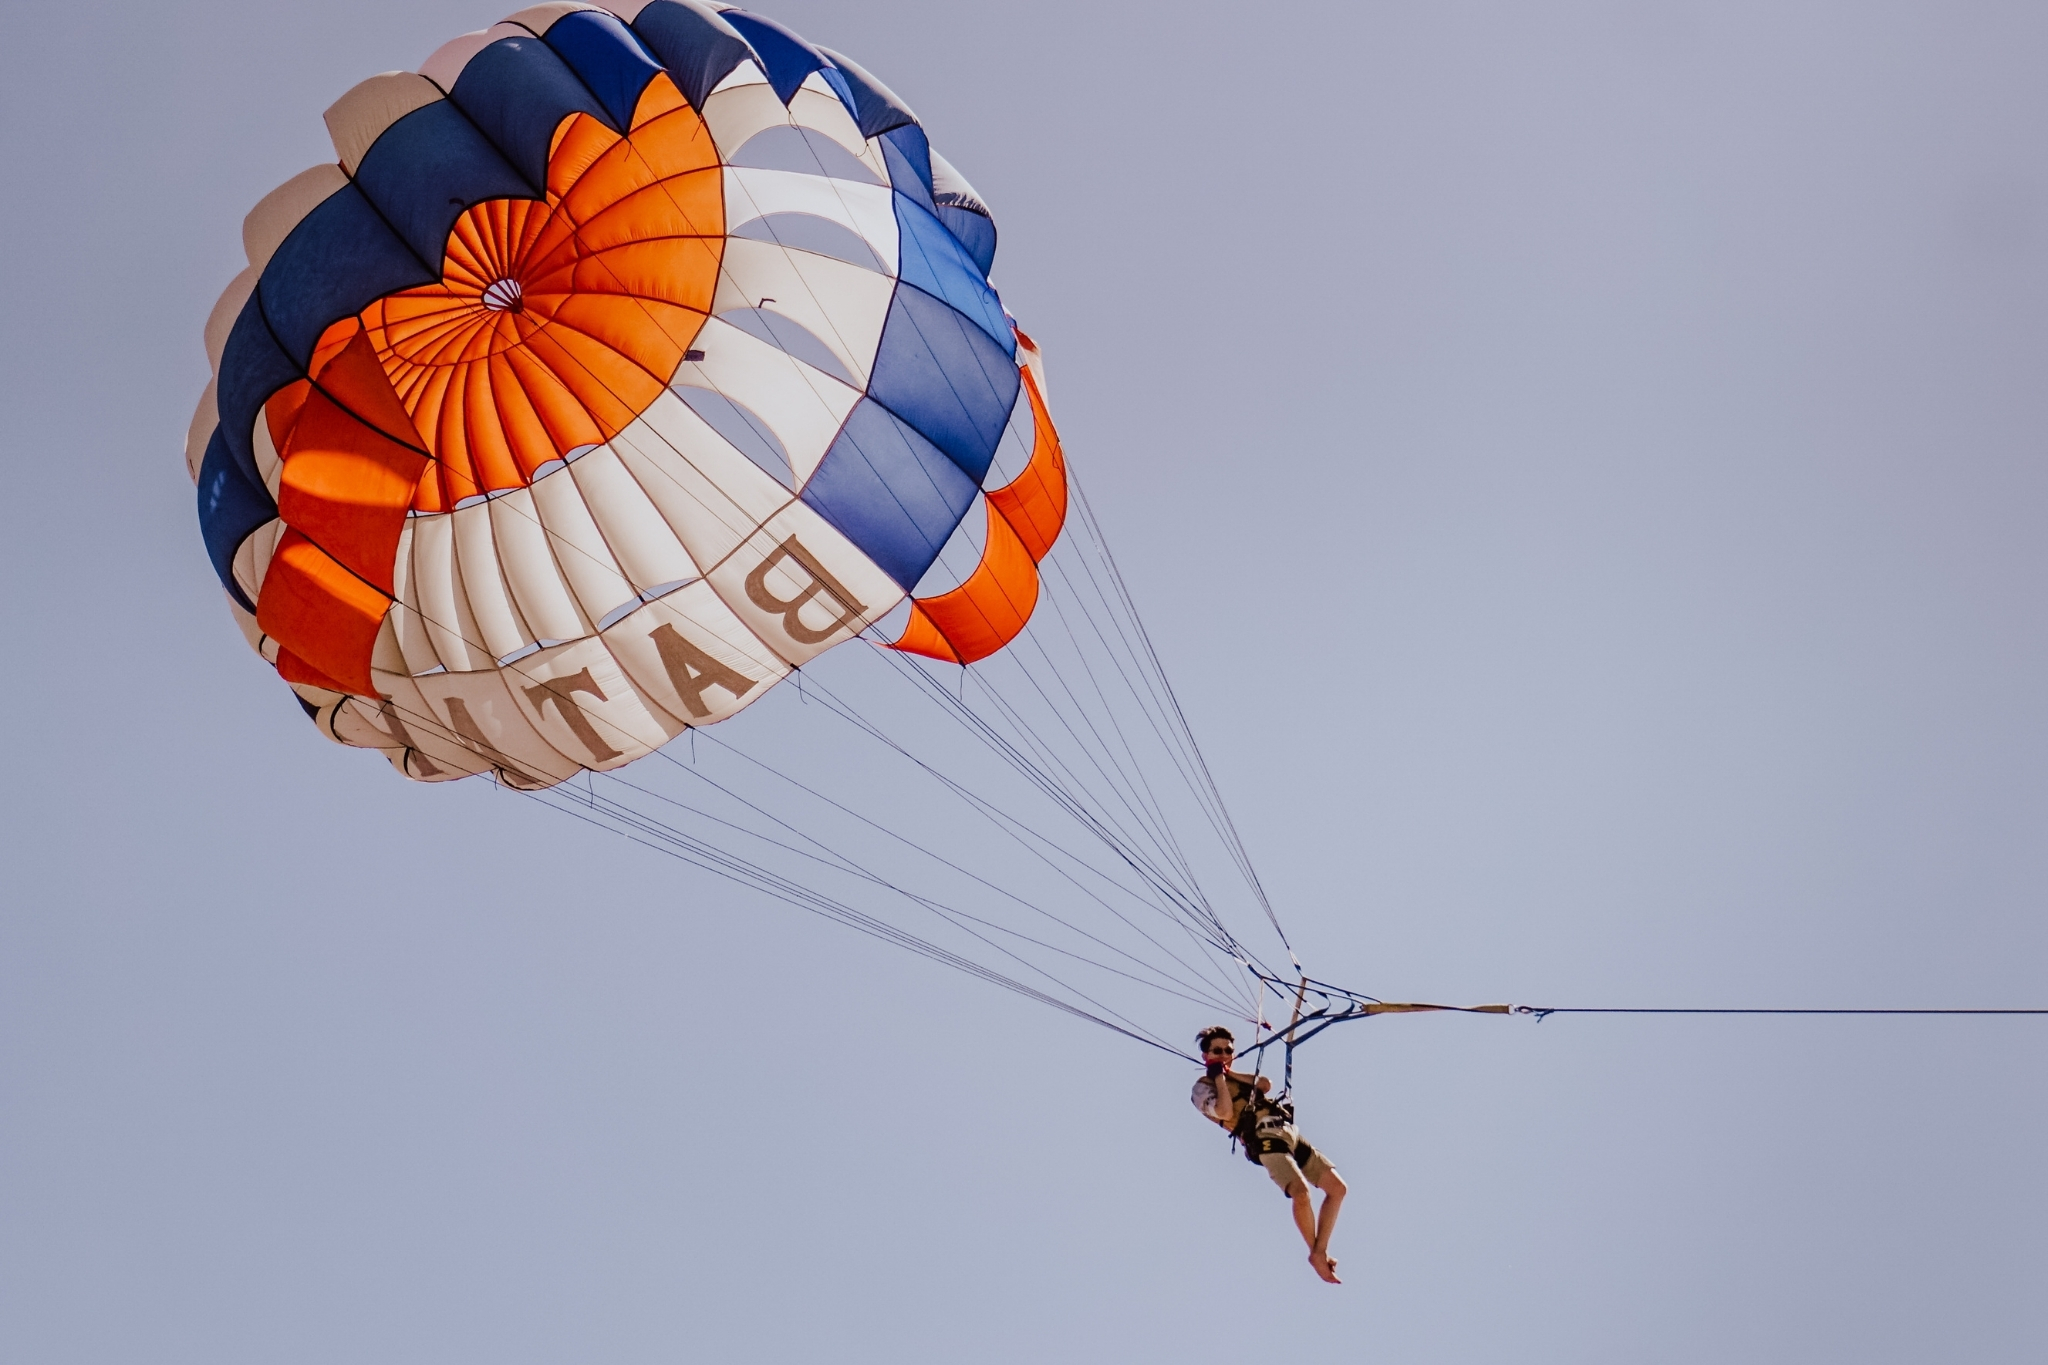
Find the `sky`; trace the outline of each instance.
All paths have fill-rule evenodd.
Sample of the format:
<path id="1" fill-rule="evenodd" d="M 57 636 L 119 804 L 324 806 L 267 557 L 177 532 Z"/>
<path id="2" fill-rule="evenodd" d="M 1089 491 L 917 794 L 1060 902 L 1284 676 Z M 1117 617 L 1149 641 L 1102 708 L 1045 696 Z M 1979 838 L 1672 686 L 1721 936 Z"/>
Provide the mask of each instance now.
<path id="1" fill-rule="evenodd" d="M 1336 1289 L 1311 1277 L 1280 1197 L 1187 1107 L 1188 1066 L 540 811 L 478 782 L 425 788 L 319 738 L 234 629 L 201 549 L 182 454 L 211 302 L 240 265 L 240 218 L 272 186 L 331 155 L 320 112 L 349 86 L 502 16 L 468 2 L 166 3 L 20 8 L 0 49 L 0 179 L 16 197 L 0 258 L 0 411 L 8 463 L 0 933 L 0 1357 L 39 1362 L 1217 1361 L 1247 1352 L 1528 1362 L 2034 1361 L 2047 1334 L 2046 1020 L 1399 1016 L 1333 1031 L 1302 1054 L 1302 1124 L 1349 1180 Z M 1044 347 L 1061 432 L 1288 932 L 1314 974 L 1382 997 L 1563 1005 L 2048 1006 L 2048 617 L 2047 173 L 2040 155 L 2048 13 L 2023 3 L 982 4 L 789 0 L 763 12 L 854 58 L 900 93 L 996 214 L 1003 300 Z"/>

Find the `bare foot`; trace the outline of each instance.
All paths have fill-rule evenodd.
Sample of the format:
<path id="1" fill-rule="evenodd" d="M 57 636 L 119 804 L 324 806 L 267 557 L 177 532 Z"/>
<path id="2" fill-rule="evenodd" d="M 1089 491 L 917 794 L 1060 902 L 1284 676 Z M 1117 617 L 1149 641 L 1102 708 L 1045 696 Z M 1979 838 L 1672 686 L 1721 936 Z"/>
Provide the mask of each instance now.
<path id="1" fill-rule="evenodd" d="M 1312 1252 L 1309 1257 L 1310 1264 L 1320 1278 L 1329 1283 L 1340 1285 L 1341 1281 L 1337 1275 L 1337 1261 L 1320 1253 Z"/>

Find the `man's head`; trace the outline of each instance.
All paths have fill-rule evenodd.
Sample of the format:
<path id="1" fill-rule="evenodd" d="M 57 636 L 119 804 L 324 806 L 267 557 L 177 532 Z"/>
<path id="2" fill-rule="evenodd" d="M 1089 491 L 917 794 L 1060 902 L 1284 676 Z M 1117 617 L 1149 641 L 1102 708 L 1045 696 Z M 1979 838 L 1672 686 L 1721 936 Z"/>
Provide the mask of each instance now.
<path id="1" fill-rule="evenodd" d="M 1206 1065 L 1214 1066 L 1219 1063 L 1227 1067 L 1234 1053 L 1234 1036 L 1228 1028 L 1218 1025 L 1204 1029 L 1197 1036 L 1198 1051 Z"/>

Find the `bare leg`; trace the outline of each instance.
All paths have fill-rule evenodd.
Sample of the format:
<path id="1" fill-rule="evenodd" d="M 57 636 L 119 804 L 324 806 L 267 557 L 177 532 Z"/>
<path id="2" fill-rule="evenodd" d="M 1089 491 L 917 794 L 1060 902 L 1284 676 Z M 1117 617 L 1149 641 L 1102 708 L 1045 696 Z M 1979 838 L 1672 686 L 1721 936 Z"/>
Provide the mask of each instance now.
<path id="1" fill-rule="evenodd" d="M 1318 1184 L 1325 1194 L 1310 1248 L 1310 1263 L 1322 1278 L 1331 1283 L 1341 1283 L 1336 1274 L 1337 1262 L 1328 1256 L 1328 1248 L 1348 1187 L 1336 1171 L 1332 1169 L 1326 1172 Z M 1304 1189 L 1303 1199 L 1297 1202 L 1297 1209 L 1307 1200 Z"/>
<path id="2" fill-rule="evenodd" d="M 1291 1200 L 1295 1223 L 1306 1245 L 1313 1251 L 1316 1246 L 1316 1216 L 1311 1200 L 1310 1190 L 1305 1180 L 1297 1177 L 1285 1191 Z"/>

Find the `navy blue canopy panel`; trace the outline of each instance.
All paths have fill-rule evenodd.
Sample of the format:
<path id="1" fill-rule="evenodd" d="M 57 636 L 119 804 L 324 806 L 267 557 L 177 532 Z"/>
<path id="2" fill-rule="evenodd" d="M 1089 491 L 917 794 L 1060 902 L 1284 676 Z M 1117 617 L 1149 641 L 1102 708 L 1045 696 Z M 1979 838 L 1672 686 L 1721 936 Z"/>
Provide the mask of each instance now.
<path id="1" fill-rule="evenodd" d="M 856 406 L 805 488 L 801 497 L 905 589 L 909 590 L 933 563 L 972 502 L 979 485 L 953 459 L 877 402 L 864 397 Z"/>
<path id="2" fill-rule="evenodd" d="M 201 465 L 197 488 L 197 510 L 208 557 L 224 587 L 238 603 L 253 614 L 257 608 L 235 580 L 232 570 L 234 557 L 248 536 L 277 516 L 277 507 L 261 482 L 246 477 L 226 449 L 221 427 L 216 426 Z"/>
<path id="3" fill-rule="evenodd" d="M 841 54 L 823 47 L 816 49 L 831 61 L 850 93 L 854 115 L 861 134 L 868 138 L 874 138 L 907 124 L 918 124 L 916 116 L 897 95 L 862 68 Z"/>
<path id="4" fill-rule="evenodd" d="M 751 46 L 760 59 L 764 72 L 780 100 L 787 105 L 805 79 L 814 71 L 826 71 L 828 82 L 836 78 L 836 86 L 851 109 L 853 96 L 844 79 L 821 52 L 787 28 L 771 20 L 739 10 L 728 10 L 722 16 Z"/>
<path id="5" fill-rule="evenodd" d="M 544 191 L 553 136 L 562 119 L 575 112 L 583 112 L 617 129 L 623 127 L 563 58 L 541 38 L 509 37 L 490 44 L 468 60 L 448 97 L 527 182 L 526 198 L 540 198 Z"/>
<path id="6" fill-rule="evenodd" d="M 659 61 L 621 20 L 612 15 L 593 11 L 579 11 L 565 16 L 549 26 L 544 37 L 547 45 L 560 55 L 604 109 L 607 121 L 616 131 L 631 127 L 633 114 L 649 82 L 663 69 Z"/>
<path id="7" fill-rule="evenodd" d="M 978 485 L 984 478 L 1014 406 L 1020 384 L 1019 371 L 1006 352 L 962 313 L 905 281 L 897 287 L 867 393 L 945 452 Z"/>
<path id="8" fill-rule="evenodd" d="M 743 61 L 761 61 L 747 41 L 720 13 L 695 0 L 653 0 L 633 19 L 632 30 L 668 71 L 675 84 L 692 107 L 701 111 L 710 92 Z"/>

